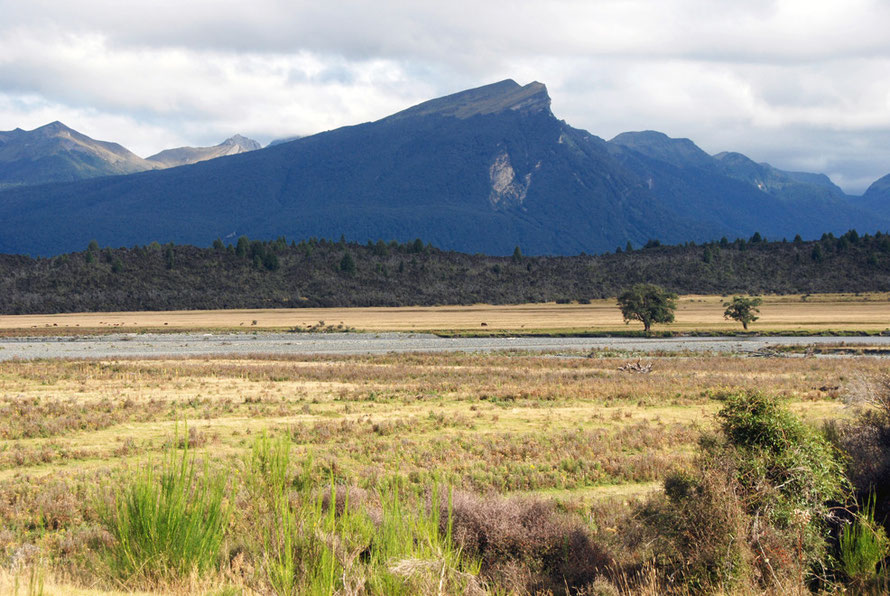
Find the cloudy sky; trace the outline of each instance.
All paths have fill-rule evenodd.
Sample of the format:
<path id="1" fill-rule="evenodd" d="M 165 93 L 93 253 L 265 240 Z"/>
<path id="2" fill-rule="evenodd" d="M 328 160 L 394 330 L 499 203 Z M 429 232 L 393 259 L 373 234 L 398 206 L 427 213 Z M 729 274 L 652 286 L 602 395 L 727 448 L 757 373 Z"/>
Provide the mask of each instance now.
<path id="1" fill-rule="evenodd" d="M 237 132 L 265 143 L 274 138 L 315 132 L 376 119 L 429 98 L 512 77 L 522 85 L 536 79 L 547 84 L 556 116 L 607 139 L 626 130 L 656 129 L 676 137 L 689 137 L 710 153 L 733 149 L 785 169 L 825 172 L 848 192 L 857 194 L 890 170 L 890 4 L 887 0 L 523 0 L 331 1 L 271 0 L 0 0 L 0 130 L 31 129 L 56 119 L 96 139 L 118 141 L 143 157 L 173 146 L 215 144 Z"/>

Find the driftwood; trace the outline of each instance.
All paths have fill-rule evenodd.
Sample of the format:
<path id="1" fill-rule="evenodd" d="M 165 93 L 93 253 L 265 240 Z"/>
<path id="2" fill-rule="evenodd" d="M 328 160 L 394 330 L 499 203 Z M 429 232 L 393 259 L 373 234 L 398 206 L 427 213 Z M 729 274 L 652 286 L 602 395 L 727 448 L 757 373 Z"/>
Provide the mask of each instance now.
<path id="1" fill-rule="evenodd" d="M 764 347 L 746 354 L 750 357 L 769 358 L 784 358 L 788 357 L 788 354 L 768 347 Z"/>
<path id="2" fill-rule="evenodd" d="M 649 374 L 652 370 L 652 363 L 650 362 L 644 365 L 641 364 L 641 359 L 639 359 L 635 362 L 630 362 L 626 363 L 617 369 L 621 371 L 643 374 Z"/>

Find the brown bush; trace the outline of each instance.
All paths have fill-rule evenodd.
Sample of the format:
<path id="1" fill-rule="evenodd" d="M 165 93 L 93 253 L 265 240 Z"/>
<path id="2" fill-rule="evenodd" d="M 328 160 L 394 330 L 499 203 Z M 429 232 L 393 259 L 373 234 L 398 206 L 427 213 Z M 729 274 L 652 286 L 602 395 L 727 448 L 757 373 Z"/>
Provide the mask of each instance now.
<path id="1" fill-rule="evenodd" d="M 566 587 L 580 588 L 590 584 L 613 565 L 612 557 L 592 541 L 590 531 L 577 517 L 558 511 L 553 503 L 535 499 L 484 497 L 468 493 L 458 492 L 453 495 L 451 520 L 454 541 L 468 554 L 482 559 L 482 575 L 507 589 L 520 592 L 553 591 L 565 591 Z M 448 520 L 446 508 L 448 504 L 443 504 L 442 526 L 444 530 Z"/>
<path id="2" fill-rule="evenodd" d="M 890 374 L 886 373 L 856 380 L 847 388 L 845 399 L 849 402 L 860 407 L 856 420 L 836 429 L 840 443 L 849 456 L 847 467 L 849 479 L 857 493 L 858 502 L 866 502 L 870 493 L 874 492 L 876 504 L 875 519 L 883 522 L 890 530 Z"/>

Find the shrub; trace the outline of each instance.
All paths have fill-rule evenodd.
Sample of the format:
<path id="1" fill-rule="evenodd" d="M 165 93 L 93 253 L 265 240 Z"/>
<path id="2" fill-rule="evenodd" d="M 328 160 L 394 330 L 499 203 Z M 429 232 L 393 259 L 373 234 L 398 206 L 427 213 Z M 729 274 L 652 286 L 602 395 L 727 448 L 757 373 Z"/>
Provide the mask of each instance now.
<path id="1" fill-rule="evenodd" d="M 703 437 L 694 475 L 671 475 L 666 479 L 664 495 L 648 504 L 642 514 L 655 535 L 656 554 L 671 573 L 676 574 L 691 589 L 739 590 L 742 585 L 785 588 L 800 576 L 816 582 L 832 566 L 827 548 L 831 513 L 828 503 L 845 499 L 847 487 L 836 450 L 824 438 L 783 408 L 775 398 L 758 392 L 729 393 L 718 416 L 720 435 Z"/>
<path id="2" fill-rule="evenodd" d="M 744 583 L 750 583 L 755 554 L 747 540 L 749 520 L 736 485 L 730 481 L 717 462 L 706 462 L 700 459 L 698 474 L 674 473 L 665 478 L 663 495 L 650 500 L 641 510 L 641 517 L 648 526 L 651 533 L 650 539 L 659 562 L 669 578 L 680 579 L 687 589 L 700 590 L 718 589 L 730 592 L 742 590 Z M 731 464 L 724 460 L 720 464 Z"/>
<path id="3" fill-rule="evenodd" d="M 839 441 L 849 456 L 847 469 L 848 475 L 860 501 L 866 501 L 871 494 L 875 500 L 875 519 L 886 524 L 890 521 L 890 373 L 867 379 L 858 379 L 847 391 L 847 401 L 863 406 L 853 423 L 842 426 L 838 432 L 840 436 Z"/>
<path id="4" fill-rule="evenodd" d="M 187 448 L 180 452 L 171 448 L 159 470 L 147 464 L 131 479 L 115 490 L 112 504 L 100 499 L 98 508 L 101 521 L 115 540 L 106 549 L 111 570 L 117 576 L 125 580 L 140 579 L 155 581 L 182 578 L 208 570 L 216 562 L 229 517 L 229 510 L 226 504 L 226 478 L 221 474 L 213 474 L 206 466 L 200 474 Z"/>
<path id="5" fill-rule="evenodd" d="M 745 392 L 729 396 L 718 416 L 722 432 L 726 436 L 736 464 L 736 475 L 748 513 L 766 522 L 767 529 L 761 534 L 770 539 L 777 556 L 784 554 L 793 565 L 801 565 L 804 572 L 818 574 L 829 565 L 827 549 L 829 522 L 832 518 L 829 503 L 846 500 L 848 489 L 839 455 L 834 447 L 821 435 L 783 408 L 775 398 L 758 392 Z M 756 545 L 764 551 L 764 563 L 769 557 L 763 540 Z M 752 537 L 757 543 L 759 536 L 755 533 Z"/>
<path id="6" fill-rule="evenodd" d="M 579 519 L 558 511 L 554 503 L 533 499 L 508 499 L 501 497 L 482 497 L 468 493 L 456 493 L 453 498 L 452 519 L 452 530 L 455 542 L 466 552 L 480 560 L 482 574 L 509 590 L 521 593 L 553 592 L 560 593 L 569 588 L 575 589 L 582 588 L 612 567 L 613 561 L 607 552 L 592 542 L 588 529 Z"/>

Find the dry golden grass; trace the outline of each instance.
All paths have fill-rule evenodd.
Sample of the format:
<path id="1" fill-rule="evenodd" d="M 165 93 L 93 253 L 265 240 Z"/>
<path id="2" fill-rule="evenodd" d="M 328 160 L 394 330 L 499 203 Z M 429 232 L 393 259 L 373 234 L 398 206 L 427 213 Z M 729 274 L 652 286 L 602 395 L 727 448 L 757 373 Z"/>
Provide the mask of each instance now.
<path id="1" fill-rule="evenodd" d="M 225 329 L 231 330 L 308 328 L 324 321 L 324 326 L 349 328 L 361 331 L 498 330 L 554 331 L 567 330 L 596 332 L 623 331 L 637 327 L 624 325 L 615 300 L 596 300 L 588 304 L 530 304 L 507 306 L 476 305 L 464 306 L 378 308 L 323 308 L 250 310 L 89 313 L 46 315 L 0 315 L 0 331 L 68 333 L 102 330 L 109 331 Z M 881 331 L 890 327 L 890 293 L 861 294 L 831 294 L 808 296 L 765 296 L 760 319 L 751 327 L 758 331 L 818 331 L 835 330 L 858 331 Z M 723 318 L 722 296 L 680 296 L 675 325 L 655 327 L 681 331 L 737 331 L 741 326 Z"/>
<path id="2" fill-rule="evenodd" d="M 485 468 L 484 458 L 473 455 L 480 442 L 506 444 L 528 442 L 530 437 L 559 438 L 575 432 L 610 438 L 635 424 L 642 433 L 671 427 L 688 441 L 684 429 L 707 425 L 720 403 L 710 398 L 735 389 L 763 389 L 790 397 L 794 408 L 812 422 L 845 415 L 842 404 L 835 399 L 850 376 L 850 362 L 867 373 L 879 370 L 881 361 L 865 359 L 743 358 L 700 355 L 654 359 L 654 371 L 646 376 L 618 371 L 622 358 L 551 358 L 544 355 L 419 354 L 342 357 L 203 358 L 144 360 L 11 362 L 0 363 L 0 480 L 24 473 L 42 475 L 95 467 L 161 449 L 184 421 L 203 436 L 215 454 L 235 454 L 242 450 L 249 435 L 271 430 L 299 437 L 304 450 L 323 458 L 335 457 L 339 466 L 358 475 L 375 469 L 380 474 L 394 467 L 369 451 L 405 438 L 419 454 L 439 460 L 429 448 L 443 437 L 460 437 L 464 447 L 447 449 L 442 457 L 445 470 L 455 472 L 455 482 L 480 482 L 447 457 L 457 454 Z M 560 447 L 551 445 L 535 455 L 544 466 L 553 465 Z M 559 482 L 548 476 L 540 488 L 559 488 Z M 502 469 L 492 483 L 499 486 L 509 474 Z M 580 477 L 564 481 L 575 486 Z M 423 460 L 408 453 L 406 460 Z"/>
<path id="3" fill-rule="evenodd" d="M 104 477 L 159 457 L 187 426 L 196 452 L 203 458 L 234 470 L 258 434 L 290 435 L 298 460 L 311 460 L 314 474 L 370 489 L 395 476 L 416 487 L 439 481 L 473 492 L 544 496 L 564 503 L 573 510 L 593 511 L 604 502 L 628 502 L 651 493 L 670 469 L 688 465 L 701 430 L 711 427 L 723 393 L 752 388 L 786 396 L 793 410 L 813 424 L 850 415 L 838 397 L 860 375 L 873 375 L 886 368 L 883 360 L 866 358 L 753 358 L 701 355 L 654 358 L 650 375 L 618 371 L 626 357 L 563 357 L 508 353 L 393 354 L 360 356 L 291 356 L 215 357 L 65 361 L 10 361 L 0 363 L 0 558 L 11 557 L 26 544 L 36 547 L 45 561 L 45 593 L 114 593 L 70 590 L 86 584 L 90 536 L 96 526 L 89 499 Z M 0 593 L 14 593 L 15 575 L 0 575 Z M 69 581 L 69 566 L 79 570 Z"/>

